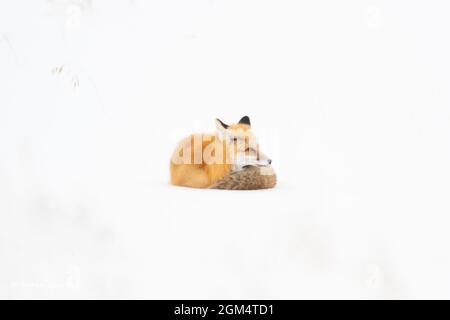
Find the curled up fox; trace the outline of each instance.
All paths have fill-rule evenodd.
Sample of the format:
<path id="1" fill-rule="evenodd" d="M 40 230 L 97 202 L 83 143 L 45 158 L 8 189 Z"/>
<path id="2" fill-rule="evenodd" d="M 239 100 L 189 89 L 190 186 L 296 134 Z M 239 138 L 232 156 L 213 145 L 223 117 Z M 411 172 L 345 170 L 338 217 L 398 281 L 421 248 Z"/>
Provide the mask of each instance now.
<path id="1" fill-rule="evenodd" d="M 272 161 L 259 150 L 259 145 L 256 138 L 252 132 L 249 116 L 244 116 L 237 124 L 227 125 L 217 118 L 215 121 L 217 129 L 214 134 L 191 134 L 181 141 L 172 155 L 170 163 L 170 176 L 172 185 L 199 188 L 242 189 L 255 189 L 273 187 L 275 182 L 265 177 L 261 178 L 264 173 L 260 168 L 269 168 Z"/>

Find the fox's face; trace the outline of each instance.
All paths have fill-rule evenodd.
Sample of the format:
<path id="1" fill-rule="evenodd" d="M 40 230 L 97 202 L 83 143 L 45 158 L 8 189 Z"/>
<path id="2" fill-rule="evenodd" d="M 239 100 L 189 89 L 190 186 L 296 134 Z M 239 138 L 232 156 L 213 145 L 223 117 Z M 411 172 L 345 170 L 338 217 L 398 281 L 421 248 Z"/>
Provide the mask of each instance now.
<path id="1" fill-rule="evenodd" d="M 235 170 L 239 170 L 248 165 L 261 166 L 267 166 L 271 164 L 272 160 L 260 152 L 258 142 L 251 130 L 250 120 L 248 116 L 244 116 L 237 124 L 228 125 L 216 118 L 216 124 L 219 135 L 226 144 L 227 149 L 232 158 L 232 162 Z"/>

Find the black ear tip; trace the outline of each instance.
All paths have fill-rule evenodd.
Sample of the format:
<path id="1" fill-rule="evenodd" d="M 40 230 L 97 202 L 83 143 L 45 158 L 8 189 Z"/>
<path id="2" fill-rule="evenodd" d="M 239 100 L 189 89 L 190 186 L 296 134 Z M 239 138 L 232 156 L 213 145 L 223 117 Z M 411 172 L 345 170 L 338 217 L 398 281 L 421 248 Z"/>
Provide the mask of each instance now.
<path id="1" fill-rule="evenodd" d="M 248 116 L 244 116 L 244 118 L 243 116 L 239 122 L 239 124 L 244 124 L 251 125 L 250 120 Z"/>
<path id="2" fill-rule="evenodd" d="M 220 119 L 216 118 L 216 122 L 217 120 L 226 130 L 229 126 L 227 124 L 223 123 Z"/>

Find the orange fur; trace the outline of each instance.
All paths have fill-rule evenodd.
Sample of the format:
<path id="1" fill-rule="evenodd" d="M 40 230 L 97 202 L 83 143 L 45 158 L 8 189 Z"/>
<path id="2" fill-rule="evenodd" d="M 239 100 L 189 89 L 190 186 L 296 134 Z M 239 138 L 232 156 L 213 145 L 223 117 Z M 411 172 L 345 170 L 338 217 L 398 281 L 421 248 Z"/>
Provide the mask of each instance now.
<path id="1" fill-rule="evenodd" d="M 237 124 L 228 125 L 215 118 L 217 134 L 192 134 L 181 141 L 172 156 L 170 165 L 171 183 L 174 185 L 201 188 L 209 188 L 215 186 L 219 188 L 242 189 L 268 188 L 275 184 L 275 175 L 270 181 L 261 176 L 258 170 L 248 170 L 240 174 L 231 174 L 250 166 L 269 166 L 272 161 L 259 151 L 259 146 L 251 130 L 250 120 L 248 116 L 244 116 Z"/>
<path id="2" fill-rule="evenodd" d="M 226 163 L 225 158 L 227 156 L 225 143 L 216 141 L 219 138 L 215 135 L 207 135 L 203 134 L 195 135 L 193 134 L 182 140 L 172 157 L 170 165 L 171 181 L 172 185 L 200 188 L 206 188 L 215 183 L 230 173 L 231 169 L 231 165 Z M 223 156 L 221 163 L 215 163 L 209 164 L 204 161 L 203 157 L 195 162 L 194 154 L 198 154 L 202 155 L 207 147 L 213 148 L 211 154 L 215 155 L 216 151 L 219 152 L 221 151 Z M 190 158 L 191 164 L 179 164 L 175 163 L 174 158 L 178 155 L 182 156 L 183 154 L 179 149 L 188 145 L 193 146 L 190 150 L 191 151 Z M 202 145 L 193 143 L 195 138 L 200 139 Z M 223 150 L 216 150 L 217 145 L 222 146 Z"/>

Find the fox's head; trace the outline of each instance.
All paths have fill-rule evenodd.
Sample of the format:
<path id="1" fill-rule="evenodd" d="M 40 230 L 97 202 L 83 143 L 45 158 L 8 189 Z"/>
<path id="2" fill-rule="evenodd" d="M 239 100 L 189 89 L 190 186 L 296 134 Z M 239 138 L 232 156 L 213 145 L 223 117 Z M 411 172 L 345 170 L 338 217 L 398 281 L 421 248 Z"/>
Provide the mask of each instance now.
<path id="1" fill-rule="evenodd" d="M 267 166 L 271 164 L 272 160 L 260 152 L 258 142 L 251 130 L 251 124 L 248 116 L 244 116 L 238 123 L 230 125 L 225 124 L 220 120 L 216 118 L 216 126 L 218 131 L 218 135 L 225 144 L 228 151 L 232 158 L 232 162 L 235 170 L 239 170 L 248 165 L 261 166 Z"/>

